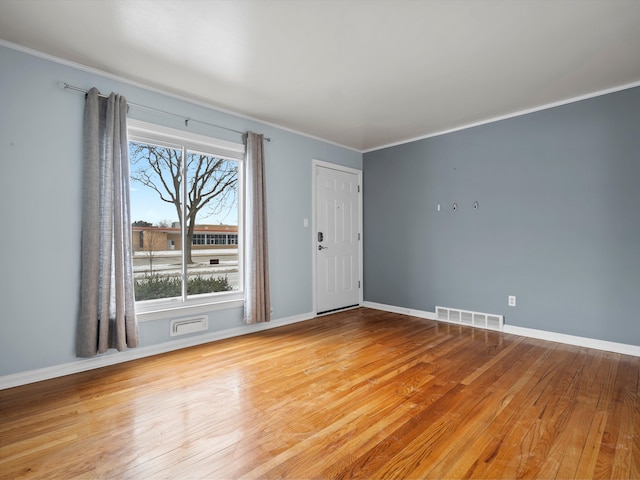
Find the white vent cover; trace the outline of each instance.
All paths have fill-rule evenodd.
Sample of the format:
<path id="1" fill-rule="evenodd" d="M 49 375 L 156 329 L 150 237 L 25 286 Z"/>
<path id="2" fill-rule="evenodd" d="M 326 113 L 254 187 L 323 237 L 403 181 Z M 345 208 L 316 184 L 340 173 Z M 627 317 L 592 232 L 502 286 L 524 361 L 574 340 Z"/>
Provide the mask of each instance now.
<path id="1" fill-rule="evenodd" d="M 203 316 L 189 318 L 170 321 L 170 336 L 175 336 L 207 330 L 208 328 L 208 316 Z"/>
<path id="2" fill-rule="evenodd" d="M 436 320 L 459 324 L 482 328 L 503 331 L 504 317 L 501 315 L 490 314 L 436 306 Z"/>

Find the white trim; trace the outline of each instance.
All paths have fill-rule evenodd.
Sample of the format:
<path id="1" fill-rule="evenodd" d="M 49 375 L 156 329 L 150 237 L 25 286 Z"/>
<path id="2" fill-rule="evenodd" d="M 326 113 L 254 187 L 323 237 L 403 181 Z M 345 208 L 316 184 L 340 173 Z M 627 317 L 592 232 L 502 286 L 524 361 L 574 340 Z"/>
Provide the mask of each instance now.
<path id="1" fill-rule="evenodd" d="M 317 245 L 316 238 L 317 226 L 316 212 L 317 208 L 316 199 L 316 168 L 321 167 L 349 173 L 356 175 L 358 179 L 359 190 L 358 195 L 359 224 L 358 227 L 360 235 L 358 248 L 359 266 L 359 273 L 358 271 L 360 286 L 359 291 L 358 306 L 363 304 L 364 281 L 363 268 L 363 245 L 364 241 L 363 220 L 363 181 L 362 170 L 331 163 L 325 161 L 313 159 L 312 164 L 312 172 L 311 176 L 312 184 L 312 233 L 311 237 L 312 259 L 312 281 L 313 297 L 312 307 L 314 312 L 317 312 L 317 258 L 316 251 Z M 330 314 L 335 312 L 326 312 Z"/>
<path id="2" fill-rule="evenodd" d="M 626 344 L 570 335 L 547 331 L 533 329 L 504 324 L 502 333 L 521 336 L 577 346 L 589 348 L 640 357 L 640 346 Z M 436 314 L 432 312 L 423 311 L 365 301 L 362 305 L 364 307 L 386 311 L 393 313 L 409 315 L 422 318 L 473 328 L 472 326 L 449 322 L 437 319 Z"/>
<path id="3" fill-rule="evenodd" d="M 629 355 L 640 357 L 640 346 L 626 344 L 565 334 L 522 327 L 511 325 L 504 325 L 503 333 L 505 333 L 533 338 L 566 344 Z"/>
<path id="4" fill-rule="evenodd" d="M 315 314 L 311 312 L 268 322 L 242 326 L 181 339 L 124 351 L 119 353 L 106 355 L 14 374 L 0 376 L 0 390 L 59 377 L 139 359 L 224 339 L 243 335 L 309 320 L 315 318 Z"/>
<path id="5" fill-rule="evenodd" d="M 190 131 L 177 129 L 161 125 L 129 118 L 128 117 L 127 124 L 129 138 L 135 141 L 157 141 L 162 143 L 177 142 L 176 147 L 184 145 L 189 150 L 210 154 L 221 157 L 228 158 L 242 162 L 245 158 L 245 145 L 241 143 L 226 141 L 212 136 L 197 134 Z"/>
<path id="6" fill-rule="evenodd" d="M 388 311 L 388 312 L 412 316 L 432 320 L 437 320 L 436 314 L 434 312 L 430 312 L 418 310 L 411 309 L 383 304 L 372 302 L 366 301 L 361 305 L 364 307 L 370 308 L 378 310 Z"/>
<path id="7" fill-rule="evenodd" d="M 145 302 L 136 302 L 136 316 L 139 323 L 161 320 L 169 318 L 174 318 L 178 315 L 192 315 L 221 310 L 244 307 L 244 299 L 240 298 L 238 299 L 230 299 L 215 301 L 208 303 L 200 303 L 188 304 L 189 300 L 186 302 L 176 302 L 175 307 L 165 302 L 151 305 L 144 305 Z"/>
<path id="8" fill-rule="evenodd" d="M 48 54 L 0 39 L 0 46 L 62 65 L 68 67 L 108 79 L 116 81 L 138 88 L 192 104 L 236 117 L 254 122 L 264 126 L 274 128 L 315 140 L 360 153 L 363 153 L 362 150 L 319 137 L 277 124 L 269 122 L 231 110 L 208 103 L 173 93 L 132 80 L 91 67 Z M 61 86 L 64 82 L 60 81 Z"/>
<path id="9" fill-rule="evenodd" d="M 459 131 L 516 117 L 561 106 L 576 102 L 593 98 L 616 92 L 633 88 L 640 86 L 640 81 L 634 82 L 605 89 L 578 96 L 517 111 L 507 114 L 489 118 L 475 122 L 428 134 L 370 148 L 362 151 L 363 154 L 383 149 L 406 144 Z"/>
<path id="10" fill-rule="evenodd" d="M 243 259 L 242 236 L 244 229 L 244 192 L 243 181 L 244 175 L 245 145 L 241 143 L 231 142 L 216 138 L 130 118 L 127 122 L 127 131 L 129 141 L 148 143 L 158 142 L 159 145 L 167 146 L 183 152 L 183 156 L 187 150 L 228 159 L 236 163 L 238 167 L 238 217 L 237 242 L 238 270 L 238 289 L 230 292 L 187 296 L 184 283 L 182 297 L 137 301 L 136 306 L 139 322 L 165 318 L 170 315 L 174 317 L 177 311 L 180 315 L 197 313 L 224 308 L 234 308 L 243 302 Z M 187 198 L 187 183 L 183 181 L 181 196 Z M 186 240 L 186 226 L 182 225 L 180 231 L 182 241 Z M 186 258 L 182 257 L 182 274 L 187 270 Z M 187 176 L 187 165 L 183 162 L 181 175 Z M 219 303 L 221 307 L 208 308 Z"/>
<path id="11" fill-rule="evenodd" d="M 313 166 L 320 166 L 326 168 L 349 173 L 354 174 L 359 176 L 359 180 L 361 180 L 362 170 L 350 167 L 332 163 L 325 161 L 313 159 Z"/>

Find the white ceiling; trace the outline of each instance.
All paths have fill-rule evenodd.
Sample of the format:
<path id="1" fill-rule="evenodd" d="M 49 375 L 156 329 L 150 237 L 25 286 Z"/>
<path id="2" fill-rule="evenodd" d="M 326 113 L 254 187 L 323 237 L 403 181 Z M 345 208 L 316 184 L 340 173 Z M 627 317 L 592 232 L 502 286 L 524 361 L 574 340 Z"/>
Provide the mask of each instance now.
<path id="1" fill-rule="evenodd" d="M 640 0 L 115 0 L 0 0 L 0 37 L 7 41 L 217 107 L 363 151 L 475 123 L 640 81 Z"/>

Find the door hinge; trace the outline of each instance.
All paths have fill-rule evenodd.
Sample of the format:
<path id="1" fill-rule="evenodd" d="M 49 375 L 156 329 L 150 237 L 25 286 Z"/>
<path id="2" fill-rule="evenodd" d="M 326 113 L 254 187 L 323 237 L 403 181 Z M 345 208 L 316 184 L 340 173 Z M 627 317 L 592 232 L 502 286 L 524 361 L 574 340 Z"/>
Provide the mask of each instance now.
<path id="1" fill-rule="evenodd" d="M 358 233 L 358 240 L 361 240 L 361 235 L 362 234 Z"/>
<path id="2" fill-rule="evenodd" d="M 360 191 L 360 185 L 358 185 L 357 190 L 359 194 Z"/>
<path id="3" fill-rule="evenodd" d="M 361 288 L 361 281 L 358 281 L 358 288 Z"/>

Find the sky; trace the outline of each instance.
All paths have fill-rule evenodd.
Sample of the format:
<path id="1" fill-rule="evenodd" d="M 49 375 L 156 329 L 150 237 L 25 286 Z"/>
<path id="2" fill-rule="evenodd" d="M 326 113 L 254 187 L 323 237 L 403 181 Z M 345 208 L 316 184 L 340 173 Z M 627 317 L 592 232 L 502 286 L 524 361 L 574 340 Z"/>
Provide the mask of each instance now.
<path id="1" fill-rule="evenodd" d="M 160 195 L 153 189 L 131 178 L 130 185 L 131 221 L 145 221 L 157 225 L 161 222 L 171 225 L 174 222 L 178 222 L 178 216 L 175 205 L 161 200 Z M 238 219 L 237 204 L 233 206 L 221 208 L 219 213 L 213 215 L 210 207 L 206 206 L 198 212 L 198 216 L 196 220 L 196 224 L 215 224 L 238 225 Z M 131 174 L 134 175 L 136 168 L 132 161 Z M 130 156 L 134 154 L 130 147 Z"/>
<path id="2" fill-rule="evenodd" d="M 137 182 L 132 181 L 130 185 L 131 219 L 132 222 L 143 220 L 156 225 L 160 222 L 165 221 L 170 224 L 178 221 L 178 216 L 174 205 L 161 200 L 158 193 L 151 189 Z M 237 225 L 237 210 L 229 212 L 228 208 L 219 215 L 213 215 L 205 218 L 207 208 L 205 207 L 199 214 L 197 221 L 198 224 L 214 224 Z"/>

